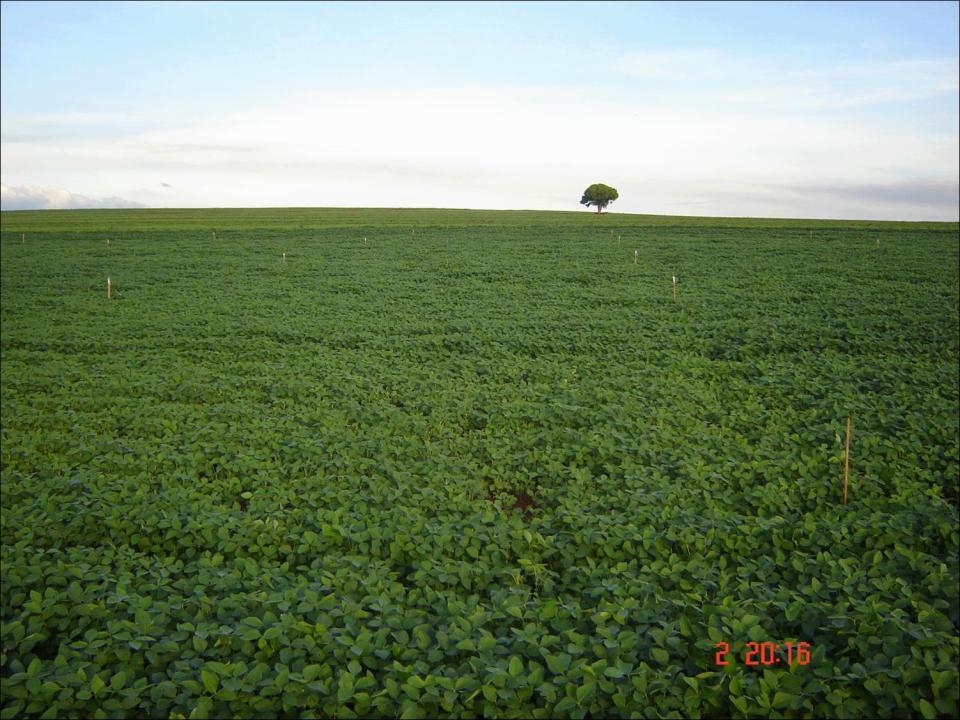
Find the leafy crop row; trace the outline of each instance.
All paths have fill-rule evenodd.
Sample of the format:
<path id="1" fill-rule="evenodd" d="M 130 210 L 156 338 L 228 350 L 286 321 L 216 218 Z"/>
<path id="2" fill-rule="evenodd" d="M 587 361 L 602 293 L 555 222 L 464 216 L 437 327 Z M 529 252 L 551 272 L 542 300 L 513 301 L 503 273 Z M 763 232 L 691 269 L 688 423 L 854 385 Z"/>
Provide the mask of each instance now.
<path id="1" fill-rule="evenodd" d="M 420 225 L 414 234 L 397 225 L 220 230 L 217 239 L 190 229 L 31 231 L 24 242 L 5 214 L 2 248 L 2 616 L 0 626 L 3 717 L 436 717 L 861 717 L 952 716 L 958 714 L 958 251 L 956 230 L 921 226 L 825 229 L 697 226 L 621 228 L 622 241 L 603 228 L 555 225 Z M 752 668 L 741 661 L 747 641 L 810 642 L 811 663 Z M 843 424 L 854 416 L 850 502 L 841 504 Z M 715 664 L 715 644 L 730 642 L 732 664 Z M 105 299 L 105 276 L 114 279 L 115 299 Z"/>

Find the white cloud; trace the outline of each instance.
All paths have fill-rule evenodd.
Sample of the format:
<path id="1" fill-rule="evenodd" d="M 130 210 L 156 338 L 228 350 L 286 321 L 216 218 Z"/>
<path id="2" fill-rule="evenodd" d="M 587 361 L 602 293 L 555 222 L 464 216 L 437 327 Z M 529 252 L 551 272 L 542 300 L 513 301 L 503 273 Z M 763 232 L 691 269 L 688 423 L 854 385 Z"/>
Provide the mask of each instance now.
<path id="1" fill-rule="evenodd" d="M 955 97 L 960 87 L 958 79 L 958 59 L 863 63 L 836 67 L 828 71 L 799 71 L 785 72 L 774 82 L 766 78 L 760 78 L 756 84 L 737 87 L 719 87 L 703 94 L 705 100 L 735 105 L 742 110 L 775 108 L 779 111 L 833 112 L 899 103 L 908 108 L 917 101 L 948 96 Z M 903 113 L 907 121 L 912 113 Z"/>
<path id="2" fill-rule="evenodd" d="M 146 119 L 142 114 L 92 112 L 65 112 L 61 113 L 33 114 L 24 119 L 32 126 L 42 125 L 47 126 L 80 125 L 101 125 L 110 123 L 125 124 Z"/>
<path id="3" fill-rule="evenodd" d="M 756 183 L 737 181 L 725 184 L 707 183 L 680 183 L 631 185 L 621 188 L 621 194 L 632 193 L 658 198 L 666 214 L 692 214 L 708 216 L 744 216 L 798 218 L 862 218 L 882 220 L 957 220 L 960 215 L 960 184 L 956 181 L 918 181 L 875 183 L 836 182 Z"/>
<path id="4" fill-rule="evenodd" d="M 145 207 L 143 204 L 117 197 L 93 198 L 73 193 L 63 189 L 25 186 L 10 187 L 4 184 L 0 184 L 0 208 L 5 210 L 48 209 L 116 208 L 128 208 Z"/>
<path id="5" fill-rule="evenodd" d="M 660 79 L 679 81 L 703 80 L 707 76 L 714 76 L 731 70 L 737 67 L 738 63 L 728 55 L 712 49 L 642 49 L 624 53 L 613 61 L 612 70 L 637 78 Z"/>
<path id="6" fill-rule="evenodd" d="M 954 57 L 856 62 L 824 66 L 818 62 L 816 53 L 786 62 L 783 56 L 758 57 L 714 48 L 664 50 L 644 49 L 623 53 L 615 57 L 610 64 L 611 71 L 642 81 L 670 81 L 671 85 L 657 84 L 657 92 L 669 92 L 676 102 L 682 98 L 701 107 L 724 103 L 741 110 L 758 110 L 780 112 L 836 111 L 949 96 L 955 97 L 960 87 L 960 59 Z"/>
<path id="7" fill-rule="evenodd" d="M 799 115 L 765 107 L 732 111 L 727 103 L 695 110 L 575 88 L 465 87 L 456 89 L 358 90 L 299 95 L 242 112 L 226 113 L 163 129 L 85 139 L 11 144 L 3 148 L 3 182 L 73 187 L 95 196 L 110 195 L 116 187 L 135 188 L 124 195 L 152 206 L 406 206 L 577 209 L 581 191 L 591 182 L 607 182 L 621 191 L 614 209 L 624 212 L 692 212 L 696 214 L 873 217 L 956 219 L 957 209 L 942 193 L 917 193 L 907 183 L 943 183 L 957 180 L 958 136 L 889 129 L 830 114 Z M 880 186 L 911 192 L 911 203 L 894 203 L 889 192 L 791 193 L 790 188 L 863 188 Z M 162 180 L 173 187 L 156 190 Z"/>

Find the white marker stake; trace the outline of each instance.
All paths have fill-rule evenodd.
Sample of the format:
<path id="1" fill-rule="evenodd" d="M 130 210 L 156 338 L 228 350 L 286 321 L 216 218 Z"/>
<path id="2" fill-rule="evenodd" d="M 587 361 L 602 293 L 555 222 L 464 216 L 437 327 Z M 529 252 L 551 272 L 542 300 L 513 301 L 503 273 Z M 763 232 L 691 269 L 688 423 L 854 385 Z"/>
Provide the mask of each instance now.
<path id="1" fill-rule="evenodd" d="M 109 237 L 106 241 L 106 245 L 109 246 L 110 246 L 110 241 Z"/>
<path id="2" fill-rule="evenodd" d="M 365 235 L 364 239 L 364 241 L 365 247 L 368 243 L 367 242 L 367 237 Z"/>
<path id="3" fill-rule="evenodd" d="M 108 299 L 111 299 L 112 295 L 112 286 L 110 278 L 108 276 L 107 281 L 107 295 Z"/>
<path id="4" fill-rule="evenodd" d="M 286 261 L 286 253 L 282 253 L 282 257 L 284 264 Z"/>
<path id="5" fill-rule="evenodd" d="M 677 280 L 676 276 L 672 276 L 672 281 L 673 297 L 675 301 L 676 299 L 676 290 Z"/>
<path id="6" fill-rule="evenodd" d="M 25 233 L 22 233 L 22 243 L 25 243 Z"/>
<path id="7" fill-rule="evenodd" d="M 634 253 L 634 261 L 636 265 L 638 262 L 638 250 L 635 250 Z"/>

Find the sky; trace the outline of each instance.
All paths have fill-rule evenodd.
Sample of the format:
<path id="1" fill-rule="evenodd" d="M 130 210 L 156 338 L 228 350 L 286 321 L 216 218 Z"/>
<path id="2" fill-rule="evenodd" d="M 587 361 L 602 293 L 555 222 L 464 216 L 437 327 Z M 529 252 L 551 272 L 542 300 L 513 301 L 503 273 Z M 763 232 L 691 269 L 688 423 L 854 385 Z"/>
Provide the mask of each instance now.
<path id="1" fill-rule="evenodd" d="M 930 220 L 960 220 L 960 98 L 957 2 L 554 3 L 4 2 L 0 2 L 0 201 L 3 209 L 90 207 L 423 207 L 577 210 L 584 188 L 598 181 L 619 189 L 612 212 L 713 216 Z"/>

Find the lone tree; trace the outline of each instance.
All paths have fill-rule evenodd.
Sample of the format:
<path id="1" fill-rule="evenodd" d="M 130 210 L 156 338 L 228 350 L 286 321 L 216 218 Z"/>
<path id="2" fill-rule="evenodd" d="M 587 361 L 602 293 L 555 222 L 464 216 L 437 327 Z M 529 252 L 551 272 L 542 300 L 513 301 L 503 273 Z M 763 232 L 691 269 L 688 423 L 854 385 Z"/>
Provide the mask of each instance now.
<path id="1" fill-rule="evenodd" d="M 598 214 L 600 212 L 619 197 L 618 191 L 611 187 L 600 183 L 596 183 L 591 185 L 585 190 L 579 203 L 587 206 L 596 205 Z"/>

